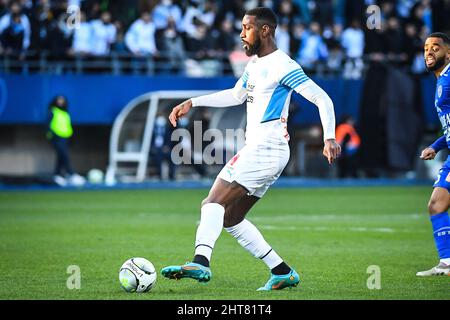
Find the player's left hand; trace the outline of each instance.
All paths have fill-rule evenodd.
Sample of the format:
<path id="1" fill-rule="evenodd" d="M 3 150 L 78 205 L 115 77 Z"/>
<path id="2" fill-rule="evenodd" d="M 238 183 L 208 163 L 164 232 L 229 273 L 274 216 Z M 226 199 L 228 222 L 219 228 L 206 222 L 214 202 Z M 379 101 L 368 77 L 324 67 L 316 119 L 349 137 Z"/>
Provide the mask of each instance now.
<path id="1" fill-rule="evenodd" d="M 341 152 L 341 148 L 339 144 L 337 143 L 335 139 L 329 139 L 325 140 L 325 145 L 323 150 L 323 154 L 328 160 L 329 164 L 331 164 L 340 156 Z"/>
<path id="2" fill-rule="evenodd" d="M 192 101 L 193 100 L 189 99 L 179 104 L 179 105 L 173 108 L 169 116 L 169 120 L 171 124 L 175 127 L 177 126 L 177 121 L 182 117 L 187 114 L 192 107 Z"/>

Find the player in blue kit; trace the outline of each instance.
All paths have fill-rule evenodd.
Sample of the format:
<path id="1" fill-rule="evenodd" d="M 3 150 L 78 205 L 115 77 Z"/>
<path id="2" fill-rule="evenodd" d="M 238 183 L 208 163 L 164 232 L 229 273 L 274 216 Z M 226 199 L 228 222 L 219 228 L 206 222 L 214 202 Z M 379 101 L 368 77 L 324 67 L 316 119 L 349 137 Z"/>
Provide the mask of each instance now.
<path id="1" fill-rule="evenodd" d="M 450 37 L 443 33 L 432 33 L 426 40 L 424 48 L 424 56 L 427 69 L 433 72 L 437 78 L 437 83 L 435 97 L 435 105 L 444 133 L 444 135 L 438 139 L 430 146 L 424 149 L 421 154 L 421 159 L 426 160 L 434 159 L 437 153 L 444 148 L 450 149 Z M 450 155 L 440 170 L 438 177 L 433 186 L 434 188 L 428 206 L 428 208 L 433 229 L 436 247 L 440 258 L 439 264 L 429 270 L 418 272 L 417 276 L 450 275 L 450 220 L 448 212 L 450 204 Z"/>

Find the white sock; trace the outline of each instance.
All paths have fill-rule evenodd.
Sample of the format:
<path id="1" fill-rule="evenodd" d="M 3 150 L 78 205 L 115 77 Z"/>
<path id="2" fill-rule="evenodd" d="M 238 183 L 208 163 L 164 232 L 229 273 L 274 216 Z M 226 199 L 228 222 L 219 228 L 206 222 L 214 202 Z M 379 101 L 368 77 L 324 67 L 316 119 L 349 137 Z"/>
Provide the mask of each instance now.
<path id="1" fill-rule="evenodd" d="M 211 260 L 212 251 L 215 243 L 218 238 L 219 237 L 223 227 L 224 215 L 225 210 L 223 206 L 217 203 L 209 203 L 202 206 L 201 211 L 201 218 L 200 223 L 197 229 L 195 247 L 195 255 L 201 255 L 205 256 L 209 260 Z"/>
<path id="2" fill-rule="evenodd" d="M 247 250 L 255 257 L 263 260 L 264 263 L 271 269 L 272 269 L 282 263 L 283 261 L 279 255 L 275 252 L 265 240 L 262 235 L 256 227 L 248 220 L 244 219 L 243 221 L 236 225 L 231 227 L 225 228 L 233 237 L 237 239 L 239 244 Z"/>
<path id="3" fill-rule="evenodd" d="M 440 259 L 440 262 L 442 262 L 446 264 L 446 265 L 450 265 L 450 258 L 443 258 L 445 259 Z"/>

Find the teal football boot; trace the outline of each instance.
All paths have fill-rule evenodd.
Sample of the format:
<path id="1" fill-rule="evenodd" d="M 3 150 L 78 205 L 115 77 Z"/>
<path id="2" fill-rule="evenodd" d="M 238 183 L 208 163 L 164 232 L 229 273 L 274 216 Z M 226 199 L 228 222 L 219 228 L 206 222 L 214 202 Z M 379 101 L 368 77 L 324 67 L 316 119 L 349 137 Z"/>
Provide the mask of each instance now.
<path id="1" fill-rule="evenodd" d="M 280 290 L 289 287 L 289 288 L 294 287 L 295 287 L 299 284 L 300 280 L 300 278 L 298 274 L 295 270 L 291 269 L 291 270 L 288 274 L 284 275 L 275 275 L 271 273 L 271 277 L 270 278 L 264 286 L 258 289 L 257 290 L 257 291 L 261 291 Z"/>
<path id="2" fill-rule="evenodd" d="M 210 268 L 196 263 L 191 262 L 185 264 L 181 266 L 169 266 L 165 267 L 161 270 L 161 274 L 165 277 L 170 279 L 174 279 L 178 280 L 182 278 L 191 278 L 199 281 L 200 282 L 207 282 L 211 279 L 212 275 Z"/>

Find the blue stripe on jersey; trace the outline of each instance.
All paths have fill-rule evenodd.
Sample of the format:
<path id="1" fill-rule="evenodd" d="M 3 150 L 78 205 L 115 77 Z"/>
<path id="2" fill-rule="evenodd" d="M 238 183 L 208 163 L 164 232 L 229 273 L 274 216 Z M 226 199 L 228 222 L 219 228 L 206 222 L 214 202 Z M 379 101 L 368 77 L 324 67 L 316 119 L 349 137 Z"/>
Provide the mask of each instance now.
<path id="1" fill-rule="evenodd" d="M 290 87 L 293 88 L 309 79 L 308 77 L 301 68 L 292 71 L 282 78 L 279 83 L 282 85 L 285 85 Z"/>
<path id="2" fill-rule="evenodd" d="M 295 69 L 297 70 L 292 71 L 285 76 L 280 80 L 280 84 L 284 84 L 290 81 L 294 78 L 298 76 L 302 76 L 304 74 L 303 70 L 299 69 Z"/>
<path id="3" fill-rule="evenodd" d="M 278 119 L 281 117 L 283 108 L 291 90 L 289 87 L 282 85 L 278 85 L 275 89 L 270 100 L 262 119 L 260 123 Z"/>
<path id="4" fill-rule="evenodd" d="M 303 83 L 307 81 L 308 80 L 310 80 L 308 79 L 310 78 L 305 75 L 304 77 L 297 79 L 288 85 L 290 88 L 294 88 Z"/>
<path id="5" fill-rule="evenodd" d="M 248 71 L 245 71 L 241 78 L 243 82 L 243 87 L 245 88 L 247 87 L 247 83 L 249 76 Z"/>

